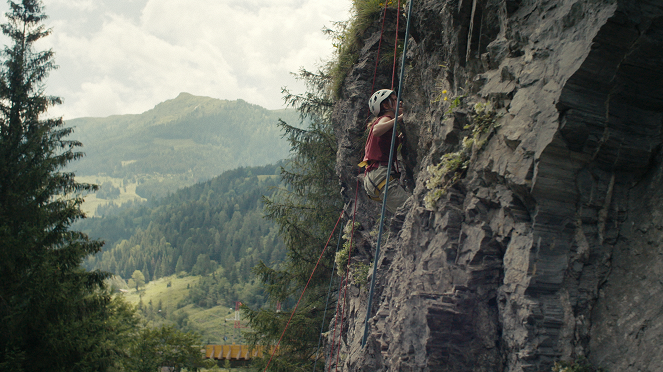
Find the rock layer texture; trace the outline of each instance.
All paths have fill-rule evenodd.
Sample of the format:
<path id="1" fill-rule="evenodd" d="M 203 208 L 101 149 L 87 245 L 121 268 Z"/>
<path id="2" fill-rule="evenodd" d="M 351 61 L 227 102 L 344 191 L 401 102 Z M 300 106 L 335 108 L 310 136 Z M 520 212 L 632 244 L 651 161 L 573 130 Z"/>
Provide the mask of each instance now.
<path id="1" fill-rule="evenodd" d="M 663 0 L 414 0 L 403 96 L 405 102 L 403 182 L 413 195 L 394 216 L 388 216 L 378 268 L 376 290 L 370 315 L 368 343 L 361 347 L 369 286 L 349 285 L 337 371 L 550 371 L 554 361 L 587 357 L 592 363 L 612 371 L 663 371 L 663 244 L 663 157 L 661 150 L 663 118 Z M 347 77 L 333 116 L 339 145 L 336 168 L 349 202 L 354 199 L 367 109 L 379 40 L 378 22 L 366 31 L 361 56 Z M 490 101 L 497 114 L 494 125 L 478 137 L 467 152 L 468 159 L 456 182 L 449 182 L 435 206 L 426 206 L 427 182 L 444 154 L 461 151 L 478 119 L 472 104 Z M 375 252 L 375 233 L 380 208 L 360 190 L 356 218 L 361 224 L 354 261 L 370 263 Z M 391 66 L 379 67 L 376 89 L 390 86 Z M 392 14 L 385 35 L 395 33 Z"/>

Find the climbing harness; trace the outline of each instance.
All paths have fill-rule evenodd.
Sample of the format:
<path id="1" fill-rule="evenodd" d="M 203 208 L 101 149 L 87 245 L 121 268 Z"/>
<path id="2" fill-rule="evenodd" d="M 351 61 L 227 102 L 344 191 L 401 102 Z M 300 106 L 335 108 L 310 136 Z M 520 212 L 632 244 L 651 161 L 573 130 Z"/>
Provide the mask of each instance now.
<path id="1" fill-rule="evenodd" d="M 386 209 L 388 190 L 389 192 L 389 182 L 391 174 L 391 167 L 388 167 L 381 212 L 376 252 L 374 259 L 372 277 L 366 314 L 366 318 L 364 326 L 364 333 L 361 344 L 363 348 L 366 344 L 368 336 L 368 326 L 371 313 L 372 303 L 377 274 L 378 263 L 380 254 L 380 249 L 384 223 L 384 218 Z M 397 102 L 401 102 L 401 95 L 405 70 L 405 63 L 411 17 L 412 6 L 413 0 L 409 0 L 404 46 L 402 56 Z M 396 136 L 398 120 L 394 120 L 391 145 L 388 163 L 392 165 L 394 153 L 394 145 Z M 399 111 L 399 105 L 396 105 L 394 117 L 398 119 Z"/>
<path id="2" fill-rule="evenodd" d="M 386 177 L 383 181 L 376 185 L 369 177 L 368 180 L 376 190 L 377 194 L 377 196 L 372 195 L 368 195 L 369 198 L 375 201 L 383 201 L 380 197 L 385 186 L 386 186 L 387 181 Z M 391 181 L 397 180 L 398 178 L 392 175 L 391 177 Z"/>

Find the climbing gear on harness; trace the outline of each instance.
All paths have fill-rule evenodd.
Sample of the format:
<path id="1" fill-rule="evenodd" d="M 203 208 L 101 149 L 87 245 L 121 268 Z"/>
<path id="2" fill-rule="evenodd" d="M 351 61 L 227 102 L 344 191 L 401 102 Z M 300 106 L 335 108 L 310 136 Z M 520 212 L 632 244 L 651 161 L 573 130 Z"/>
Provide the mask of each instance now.
<path id="1" fill-rule="evenodd" d="M 371 183 L 376 190 L 377 192 L 377 196 L 374 196 L 369 194 L 368 197 L 373 200 L 376 201 L 383 201 L 380 197 L 385 186 L 387 182 L 386 178 L 381 182 L 377 185 L 368 177 L 366 179 Z M 393 175 L 391 175 L 390 181 L 398 180 L 398 178 Z"/>
<path id="2" fill-rule="evenodd" d="M 396 93 L 392 90 L 386 89 L 376 91 L 369 100 L 369 108 L 372 114 L 376 116 L 380 114 L 380 106 L 383 101 L 388 98 L 391 94 Z"/>

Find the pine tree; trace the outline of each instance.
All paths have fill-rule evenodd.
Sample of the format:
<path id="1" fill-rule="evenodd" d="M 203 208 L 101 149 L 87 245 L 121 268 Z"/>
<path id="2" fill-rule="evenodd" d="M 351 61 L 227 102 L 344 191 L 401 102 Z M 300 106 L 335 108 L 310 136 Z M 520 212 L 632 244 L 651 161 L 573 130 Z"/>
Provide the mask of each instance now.
<path id="1" fill-rule="evenodd" d="M 84 271 L 80 265 L 85 257 L 100 250 L 101 243 L 89 240 L 85 234 L 68 230 L 71 224 L 84 216 L 80 209 L 83 192 L 95 190 L 96 186 L 76 183 L 73 174 L 62 171 L 66 165 L 82 156 L 76 149 L 81 143 L 65 139 L 71 132 L 60 118 L 42 119 L 48 107 L 62 102 L 59 98 L 44 95 L 44 84 L 49 72 L 55 68 L 52 51 L 35 51 L 34 43 L 51 33 L 42 23 L 46 17 L 39 0 L 9 1 L 8 23 L 2 25 L 2 31 L 13 43 L 3 49 L 0 71 L 0 336 L 0 371 L 65 371 L 104 370 L 113 362 L 106 357 L 118 352 L 112 344 L 117 330 L 111 331 L 112 301 L 103 284 L 106 274 Z"/>
<path id="2" fill-rule="evenodd" d="M 267 217 L 277 223 L 287 248 L 288 260 L 277 269 L 271 268 L 261 261 L 254 270 L 264 285 L 272 302 L 295 303 L 304 288 L 343 206 L 338 187 L 338 179 L 335 172 L 336 142 L 331 121 L 332 104 L 328 97 L 330 77 L 322 72 L 315 74 L 303 70 L 299 75 L 307 84 L 309 92 L 300 96 L 293 95 L 286 91 L 286 100 L 299 111 L 303 119 L 310 122 L 308 129 L 301 129 L 283 122 L 279 123 L 291 145 L 292 156 L 281 170 L 281 177 L 286 187 L 281 188 L 273 197 L 264 199 Z M 334 251 L 328 250 L 316 272 L 281 343 L 278 355 L 270 364 L 270 371 L 310 371 L 313 365 L 325 304 Z M 247 334 L 247 338 L 251 343 L 273 345 L 278 341 L 290 315 L 288 311 L 278 313 L 273 310 L 252 310 L 245 307 L 251 330 Z M 256 367 L 264 368 L 266 360 L 255 359 L 254 363 Z M 333 311 L 329 311 L 323 324 L 328 324 Z"/>
<path id="3" fill-rule="evenodd" d="M 146 279 L 143 273 L 139 270 L 135 270 L 131 278 L 134 281 L 136 290 L 138 291 L 141 287 L 144 287 L 146 283 Z"/>
<path id="4" fill-rule="evenodd" d="M 178 274 L 183 271 L 184 271 L 184 268 L 182 256 L 179 256 L 179 257 L 176 264 L 175 271 Z"/>

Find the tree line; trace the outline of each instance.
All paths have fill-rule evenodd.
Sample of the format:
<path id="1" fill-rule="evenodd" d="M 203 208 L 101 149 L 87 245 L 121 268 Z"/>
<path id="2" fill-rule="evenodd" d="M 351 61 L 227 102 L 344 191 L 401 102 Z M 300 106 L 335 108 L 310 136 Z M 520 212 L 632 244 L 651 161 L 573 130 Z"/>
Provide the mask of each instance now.
<path id="1" fill-rule="evenodd" d="M 285 303 L 284 312 L 275 311 L 273 307 L 244 307 L 251 328 L 246 334 L 246 338 L 254 345 L 275 345 L 280 339 L 279 354 L 269 363 L 270 356 L 252 361 L 255 368 L 264 369 L 268 362 L 272 371 L 311 371 L 315 363 L 317 348 L 322 324 L 327 329 L 334 312 L 335 301 L 333 293 L 331 303 L 326 303 L 330 278 L 334 265 L 335 254 L 333 249 L 327 249 L 318 266 L 317 261 L 343 208 L 343 204 L 335 171 L 336 143 L 331 117 L 333 103 L 330 94 L 331 76 L 324 71 L 316 73 L 301 71 L 298 77 L 306 83 L 308 90 L 304 95 L 296 95 L 284 90 L 286 101 L 300 113 L 301 120 L 309 123 L 305 130 L 282 121 L 280 125 L 290 143 L 292 156 L 283 164 L 280 170 L 283 185 L 276 193 L 264 198 L 267 217 L 279 226 L 279 233 L 285 242 L 287 255 L 284 263 L 278 267 L 270 267 L 267 262 L 260 262 L 254 270 L 266 292 L 268 303 Z M 290 313 L 305 287 L 307 289 L 296 312 L 290 321 Z M 331 310 L 325 313 L 326 304 Z"/>
<path id="2" fill-rule="evenodd" d="M 204 307 L 210 307 L 219 304 L 229 305 L 242 294 L 249 296 L 242 301 L 260 306 L 264 302 L 253 286 L 246 286 L 255 290 L 245 290 L 245 286 L 254 279 L 252 269 L 260 262 L 265 262 L 271 267 L 285 259 L 285 248 L 275 223 L 264 218 L 262 195 L 270 195 L 280 184 L 277 165 L 269 165 L 261 167 L 240 168 L 225 172 L 212 180 L 182 189 L 150 205 L 107 211 L 107 215 L 102 218 L 91 218 L 80 222 L 75 226 L 93 237 L 104 238 L 111 243 L 100 253 L 87 259 L 86 264 L 87 269 L 101 269 L 129 279 L 136 270 L 140 270 L 146 282 L 175 274 L 184 275 L 210 275 L 191 293 L 198 293 L 203 287 L 206 293 L 191 297 L 191 302 Z"/>
<path id="3" fill-rule="evenodd" d="M 239 167 L 260 165 L 284 158 L 288 155 L 287 143 L 279 137 L 279 129 L 274 125 L 279 117 L 287 120 L 297 116 L 293 110 L 268 110 L 241 100 L 227 101 L 181 93 L 177 98 L 161 103 L 153 109 L 138 115 L 126 115 L 103 118 L 79 118 L 66 121 L 77 130 L 72 136 L 86 145 L 86 156 L 71 166 L 80 175 L 101 175 L 138 182 L 137 194 L 151 200 L 163 197 L 177 189 L 207 180 L 227 170 Z"/>

